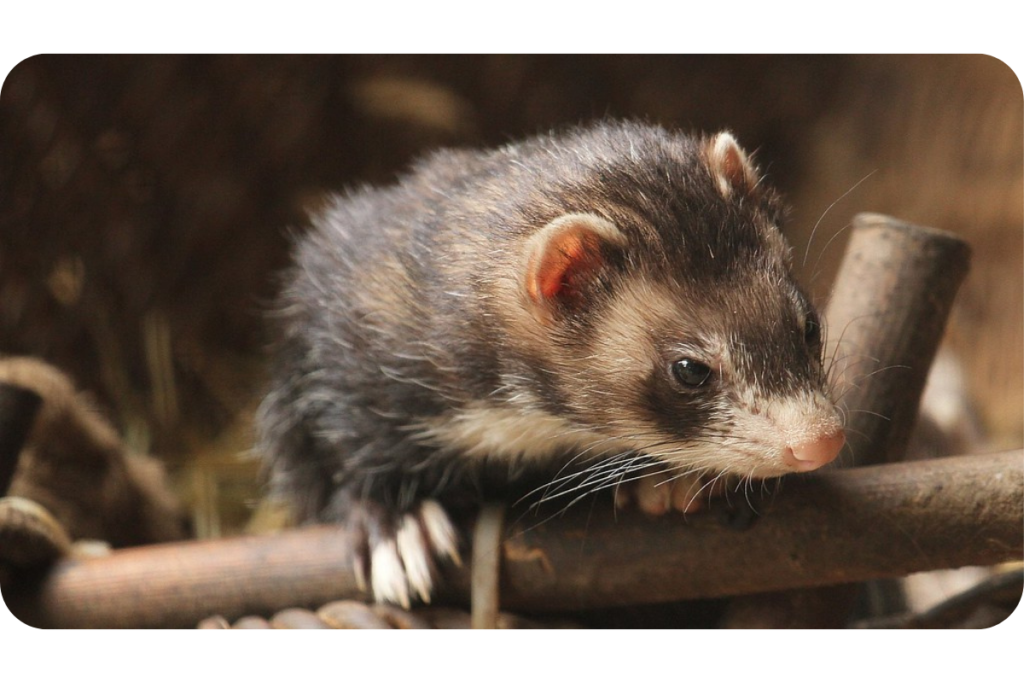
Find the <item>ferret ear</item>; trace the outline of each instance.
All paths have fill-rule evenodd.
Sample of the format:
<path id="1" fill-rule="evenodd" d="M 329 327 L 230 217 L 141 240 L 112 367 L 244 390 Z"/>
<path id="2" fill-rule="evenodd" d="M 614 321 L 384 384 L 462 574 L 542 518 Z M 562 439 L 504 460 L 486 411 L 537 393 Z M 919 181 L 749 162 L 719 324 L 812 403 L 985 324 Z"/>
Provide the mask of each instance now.
<path id="1" fill-rule="evenodd" d="M 625 245 L 625 237 L 614 224 L 605 219 L 592 214 L 573 213 L 564 215 L 550 222 L 530 238 L 527 245 L 525 267 L 525 289 L 530 301 L 548 312 L 552 306 L 579 304 L 585 284 L 597 275 L 606 265 L 606 245 Z"/>
<path id="2" fill-rule="evenodd" d="M 707 143 L 706 152 L 709 166 L 714 176 L 720 191 L 727 198 L 736 192 L 743 194 L 751 194 L 757 186 L 759 178 L 756 170 L 731 133 L 725 131 L 719 133 Z"/>

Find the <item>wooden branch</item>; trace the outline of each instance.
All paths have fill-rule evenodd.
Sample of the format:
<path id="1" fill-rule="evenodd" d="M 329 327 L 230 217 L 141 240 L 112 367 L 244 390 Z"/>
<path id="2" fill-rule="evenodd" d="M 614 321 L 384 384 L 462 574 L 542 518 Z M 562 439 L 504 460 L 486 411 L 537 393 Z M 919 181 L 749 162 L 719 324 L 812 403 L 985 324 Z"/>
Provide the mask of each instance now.
<path id="1" fill-rule="evenodd" d="M 973 586 L 919 613 L 907 612 L 863 619 L 853 624 L 853 628 L 902 628 L 927 629 L 946 628 L 971 629 L 986 628 L 999 624 L 1018 608 L 1024 588 L 1024 569 L 1007 569 L 996 572 Z"/>
<path id="2" fill-rule="evenodd" d="M 0 496 L 5 495 L 12 481 L 21 450 L 33 424 L 41 403 L 41 398 L 37 393 L 26 388 L 5 382 L 0 382 Z"/>
<path id="3" fill-rule="evenodd" d="M 903 575 L 916 571 L 1019 560 L 1024 552 L 1024 452 L 1017 452 L 871 467 L 787 480 L 748 529 L 734 529 L 730 514 L 696 516 L 685 522 L 676 517 L 651 521 L 639 515 L 614 520 L 611 510 L 579 510 L 572 517 L 531 531 L 512 530 L 504 548 L 502 608 L 531 611 L 636 604 L 734 595 L 798 587 L 819 586 Z"/>
<path id="4" fill-rule="evenodd" d="M 923 570 L 1019 560 L 1024 552 L 1024 451 L 861 468 L 787 480 L 747 529 L 736 528 L 733 511 L 723 503 L 706 514 L 648 519 L 639 514 L 614 514 L 610 501 L 596 509 L 578 505 L 556 521 L 529 530 L 530 518 L 513 527 L 502 547 L 502 610 L 541 612 L 710 597 L 866 580 Z M 232 620 L 246 614 L 270 614 L 291 606 L 315 607 L 338 598 L 364 598 L 353 576 L 349 533 L 341 529 L 321 526 L 263 536 L 168 544 L 115 551 L 108 557 L 60 561 L 39 585 L 3 597 L 18 617 L 35 626 L 73 628 L 148 627 L 188 627 L 215 613 Z M 442 601 L 467 604 L 471 568 L 444 567 Z"/>
<path id="5" fill-rule="evenodd" d="M 902 459 L 916 420 L 921 395 L 957 292 L 969 268 L 970 248 L 963 240 L 951 233 L 905 223 L 891 217 L 875 214 L 859 214 L 853 218 L 853 231 L 825 313 L 835 390 L 847 412 L 847 448 L 841 460 L 845 466 L 893 462 Z"/>
<path id="6" fill-rule="evenodd" d="M 313 606 L 325 603 L 324 597 L 360 595 L 353 571 L 352 537 L 343 529 L 325 526 L 308 528 L 271 535 L 169 543 L 117 550 L 104 557 L 61 560 L 37 583 L 21 578 L 13 584 L 18 591 L 5 589 L 3 598 L 14 615 L 26 623 L 40 627 L 71 628 L 171 628 L 196 626 L 202 618 L 217 614 L 233 619 L 250 614 L 271 614 L 289 606 Z"/>

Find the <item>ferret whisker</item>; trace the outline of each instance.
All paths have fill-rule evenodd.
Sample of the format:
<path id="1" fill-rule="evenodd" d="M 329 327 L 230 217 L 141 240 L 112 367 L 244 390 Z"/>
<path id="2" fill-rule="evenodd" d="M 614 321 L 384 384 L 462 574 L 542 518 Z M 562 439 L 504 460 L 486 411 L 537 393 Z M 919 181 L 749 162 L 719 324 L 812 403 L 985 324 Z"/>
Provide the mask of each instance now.
<path id="1" fill-rule="evenodd" d="M 833 234 L 820 251 L 816 260 L 812 267 L 812 274 L 808 279 L 809 282 L 816 282 L 821 273 L 819 266 L 824 255 L 836 239 L 841 236 L 844 232 L 852 227 L 852 222 L 848 222 Z"/>
<path id="2" fill-rule="evenodd" d="M 691 504 L 705 493 L 705 491 L 710 491 L 714 489 L 715 484 L 723 478 L 727 476 L 725 472 L 718 472 L 716 475 L 703 484 L 691 498 L 689 502 Z"/>
<path id="3" fill-rule="evenodd" d="M 519 502 L 534 495 L 541 493 L 541 498 L 530 506 L 532 507 L 571 494 L 587 486 L 596 479 L 603 480 L 607 477 L 612 477 L 625 469 L 645 467 L 649 466 L 649 457 L 637 455 L 630 457 L 625 457 L 632 454 L 625 453 L 607 461 L 603 461 L 577 472 L 572 473 L 561 478 L 559 487 L 544 485 L 536 488 L 521 498 Z M 584 480 L 569 488 L 565 488 L 565 484 L 580 479 Z M 641 460 L 645 462 L 638 466 L 634 463 Z M 605 470 L 611 470 L 610 474 Z"/>
<path id="4" fill-rule="evenodd" d="M 641 479 L 645 475 L 621 479 L 619 477 L 637 470 L 647 469 L 650 465 L 646 463 L 638 467 L 626 467 L 611 473 L 605 477 L 601 478 L 596 486 L 587 486 L 581 485 L 562 492 L 554 496 L 536 502 L 531 505 L 529 509 L 539 509 L 540 504 L 580 491 L 584 491 L 569 501 L 555 513 L 531 528 L 534 528 L 564 514 L 572 507 L 581 501 L 600 491 L 610 487 Z"/>
<path id="5" fill-rule="evenodd" d="M 868 414 L 877 417 L 886 421 L 891 421 L 891 417 L 886 416 L 882 414 L 872 411 L 864 409 L 850 409 L 849 412 L 854 413 L 859 413 Z"/>
<path id="6" fill-rule="evenodd" d="M 868 438 L 866 432 L 848 426 L 844 428 L 846 432 L 860 437 L 866 439 Z"/>
<path id="7" fill-rule="evenodd" d="M 835 206 L 875 173 L 875 169 L 861 179 L 830 204 L 821 215 L 812 230 L 808 240 L 803 261 L 800 268 L 804 268 L 810 251 L 810 247 L 816 231 L 823 220 L 831 210 Z M 819 260 L 821 256 L 820 255 L 823 251 L 819 253 Z M 829 247 L 827 242 L 825 248 Z"/>
<path id="8" fill-rule="evenodd" d="M 859 378 L 861 380 L 872 377 L 883 372 L 898 369 L 909 370 L 913 368 L 909 365 L 899 364 L 892 364 L 874 370 L 865 374 L 862 374 Z"/>
<path id="9" fill-rule="evenodd" d="M 911 369 L 910 366 L 899 364 L 894 364 L 875 369 L 875 370 L 857 375 L 856 378 L 845 378 L 843 391 L 837 395 L 833 393 L 831 397 L 834 403 L 839 403 L 844 400 L 849 392 L 855 390 L 860 392 L 863 388 L 860 382 L 883 372 L 900 369 L 907 370 Z"/>

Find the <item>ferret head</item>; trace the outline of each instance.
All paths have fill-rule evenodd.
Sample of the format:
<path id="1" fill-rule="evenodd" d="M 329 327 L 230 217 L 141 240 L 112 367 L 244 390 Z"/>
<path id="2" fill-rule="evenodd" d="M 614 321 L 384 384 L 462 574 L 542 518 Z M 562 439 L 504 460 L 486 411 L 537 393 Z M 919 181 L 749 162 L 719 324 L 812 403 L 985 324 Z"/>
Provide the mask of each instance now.
<path id="1" fill-rule="evenodd" d="M 587 155 L 548 201 L 559 210 L 526 238 L 518 266 L 518 327 L 534 366 L 536 400 L 551 413 L 565 416 L 581 431 L 599 434 L 617 447 L 641 451 L 675 468 L 760 478 L 816 469 L 835 459 L 844 442 L 840 415 L 827 396 L 819 318 L 791 274 L 789 250 L 778 228 L 781 212 L 775 194 L 763 185 L 755 167 L 728 132 L 700 140 L 641 127 L 619 140 L 613 133 L 590 144 Z"/>

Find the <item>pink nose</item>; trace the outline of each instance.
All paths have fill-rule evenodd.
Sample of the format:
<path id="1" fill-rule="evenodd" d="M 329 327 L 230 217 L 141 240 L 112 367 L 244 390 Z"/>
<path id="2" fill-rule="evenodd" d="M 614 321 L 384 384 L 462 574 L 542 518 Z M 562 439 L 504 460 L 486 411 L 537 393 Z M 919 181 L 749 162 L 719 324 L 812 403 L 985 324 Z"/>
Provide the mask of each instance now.
<path id="1" fill-rule="evenodd" d="M 814 470 L 827 464 L 836 458 L 845 443 L 845 436 L 842 429 L 832 434 L 813 440 L 805 442 L 789 447 L 784 451 L 783 458 L 786 465 L 796 471 L 804 472 Z"/>

